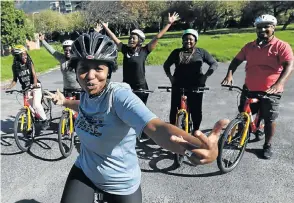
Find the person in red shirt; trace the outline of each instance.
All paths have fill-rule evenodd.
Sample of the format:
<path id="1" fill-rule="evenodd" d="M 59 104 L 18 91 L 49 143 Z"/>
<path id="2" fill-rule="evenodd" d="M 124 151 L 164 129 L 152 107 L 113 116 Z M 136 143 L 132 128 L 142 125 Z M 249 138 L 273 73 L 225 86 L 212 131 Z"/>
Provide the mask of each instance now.
<path id="1" fill-rule="evenodd" d="M 245 100 L 245 94 L 250 94 L 253 98 L 255 94 L 266 93 L 269 98 L 261 98 L 258 106 L 251 105 L 253 113 L 257 113 L 256 107 L 259 107 L 261 112 L 261 116 L 264 120 L 265 142 L 263 148 L 263 155 L 265 159 L 270 159 L 273 153 L 272 150 L 271 142 L 275 132 L 276 126 L 275 120 L 278 118 L 279 103 L 285 84 L 293 70 L 293 52 L 289 44 L 281 40 L 274 36 L 275 28 L 277 24 L 277 19 L 271 15 L 266 14 L 257 18 L 254 24 L 256 27 L 257 39 L 252 42 L 247 43 L 235 57 L 230 64 L 228 70 L 227 74 L 221 84 L 226 85 L 232 84 L 233 78 L 233 74 L 237 68 L 243 61 L 247 61 L 245 70 L 246 72 L 245 83 L 243 88 L 248 91 L 241 93 L 239 111 L 242 111 Z"/>

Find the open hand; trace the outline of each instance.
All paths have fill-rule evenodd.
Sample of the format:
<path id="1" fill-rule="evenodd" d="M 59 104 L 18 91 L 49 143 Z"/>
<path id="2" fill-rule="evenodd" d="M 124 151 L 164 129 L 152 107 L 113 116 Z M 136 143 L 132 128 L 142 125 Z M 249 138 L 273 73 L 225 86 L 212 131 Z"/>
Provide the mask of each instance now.
<path id="1" fill-rule="evenodd" d="M 45 35 L 41 33 L 39 35 L 39 40 L 45 40 Z"/>
<path id="2" fill-rule="evenodd" d="M 218 140 L 221 133 L 222 129 L 226 127 L 230 120 L 226 119 L 222 119 L 217 122 L 208 137 L 205 135 L 200 131 L 195 131 L 194 136 L 188 136 L 184 138 L 176 136 L 171 136 L 171 141 L 172 141 L 181 145 L 184 151 L 180 154 L 184 155 L 187 151 L 192 153 L 190 157 L 188 156 L 187 155 L 188 158 L 191 162 L 192 163 L 196 165 L 201 164 L 207 164 L 212 162 L 217 158 L 218 154 Z M 199 145 L 199 141 L 201 142 L 200 147 Z"/>
<path id="3" fill-rule="evenodd" d="M 56 90 L 58 91 L 54 94 L 46 90 L 43 91 L 48 95 L 45 95 L 45 98 L 47 98 L 51 99 L 54 104 L 56 105 L 60 105 L 62 106 L 64 104 L 65 98 L 63 94 L 59 91 L 59 89 Z"/>
<path id="4" fill-rule="evenodd" d="M 180 19 L 179 16 L 179 14 L 175 12 L 170 16 L 170 13 L 168 13 L 168 22 L 171 24 Z"/>
<path id="5" fill-rule="evenodd" d="M 100 32 L 103 28 L 101 24 L 99 23 L 97 23 L 96 26 L 97 27 L 93 29 L 97 32 Z"/>

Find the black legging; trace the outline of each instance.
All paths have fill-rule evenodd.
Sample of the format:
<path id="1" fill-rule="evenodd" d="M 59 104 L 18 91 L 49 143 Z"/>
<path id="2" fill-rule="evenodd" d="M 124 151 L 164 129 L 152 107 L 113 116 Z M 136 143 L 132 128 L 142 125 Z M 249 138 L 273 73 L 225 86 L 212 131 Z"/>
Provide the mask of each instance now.
<path id="1" fill-rule="evenodd" d="M 149 94 L 145 93 L 135 92 L 136 95 L 142 100 L 145 105 L 146 105 L 148 98 Z M 140 89 L 149 90 L 148 87 L 147 83 L 140 85 L 130 85 L 133 90 L 138 90 Z"/>
<path id="2" fill-rule="evenodd" d="M 187 98 L 188 108 L 191 114 L 193 125 L 193 130 L 199 130 L 202 119 L 202 109 L 203 93 L 195 93 L 190 92 L 186 93 Z M 171 124 L 175 124 L 176 120 L 177 108 L 180 108 L 181 94 L 180 89 L 175 87 L 172 88 L 171 99 L 170 119 L 170 122 Z"/>
<path id="3" fill-rule="evenodd" d="M 64 189 L 61 201 L 61 203 L 93 203 L 94 201 L 94 192 L 97 191 L 103 194 L 103 200 L 108 203 L 142 203 L 142 196 L 141 187 L 138 188 L 137 191 L 130 195 L 118 195 L 107 193 L 103 191 L 98 189 L 86 176 L 81 169 L 80 169 L 74 165 L 71 170 L 67 179 Z"/>

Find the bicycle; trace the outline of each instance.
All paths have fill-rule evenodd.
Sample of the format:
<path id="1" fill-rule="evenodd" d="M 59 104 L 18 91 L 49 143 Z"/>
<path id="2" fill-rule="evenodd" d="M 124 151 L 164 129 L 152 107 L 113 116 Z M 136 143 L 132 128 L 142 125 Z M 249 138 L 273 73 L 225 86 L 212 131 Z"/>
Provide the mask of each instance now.
<path id="1" fill-rule="evenodd" d="M 74 119 L 76 119 L 78 114 L 78 113 L 69 108 L 66 107 L 62 112 L 62 113 L 59 124 L 58 133 L 58 138 L 59 148 L 61 153 L 65 158 L 69 156 L 71 154 L 74 144 Z M 71 96 L 73 97 L 66 97 L 66 99 L 72 100 L 76 100 L 76 96 Z M 80 94 L 80 91 L 76 91 L 71 93 L 74 95 L 76 95 Z M 68 140 L 68 142 L 70 143 L 66 144 Z"/>
<path id="2" fill-rule="evenodd" d="M 36 112 L 34 108 L 30 105 L 29 100 L 33 98 L 32 92 L 30 91 L 34 89 L 35 88 L 27 88 L 23 90 L 9 90 L 4 92 L 9 93 L 11 94 L 15 92 L 21 94 L 23 94 L 23 102 L 24 102 L 23 106 L 17 114 L 15 118 L 14 125 L 14 136 L 16 143 L 18 147 L 21 151 L 26 152 L 30 148 L 33 143 L 35 135 L 35 124 L 40 118 L 39 114 L 37 113 Z M 52 107 L 51 100 L 44 97 L 44 91 L 43 94 L 41 102 L 41 103 L 44 109 L 46 115 L 49 122 L 52 120 Z M 17 93 L 16 98 L 18 100 L 17 96 L 19 95 Z M 20 130 L 20 133 L 17 132 Z"/>
<path id="3" fill-rule="evenodd" d="M 181 96 L 180 108 L 178 110 L 176 116 L 176 126 L 179 128 L 184 130 L 185 132 L 190 133 L 192 132 L 192 127 L 193 125 L 190 112 L 189 111 L 187 103 L 187 96 L 184 94 L 188 92 L 198 93 L 202 93 L 207 90 L 209 90 L 209 88 L 207 87 L 198 87 L 196 88 L 180 88 Z M 184 160 L 185 156 L 180 154 L 175 153 L 174 159 L 176 166 L 176 167 L 180 167 L 182 163 Z M 171 92 L 172 91 L 172 87 L 166 86 L 159 86 L 158 89 L 166 89 L 167 92 Z"/>
<path id="4" fill-rule="evenodd" d="M 142 93 L 149 94 L 155 92 L 151 90 L 141 89 L 137 89 L 139 90 L 131 90 L 135 93 Z M 136 139 L 140 142 L 146 141 L 150 139 L 147 135 L 143 136 L 145 137 L 144 141 L 142 137 L 143 133 L 142 134 L 141 136 Z"/>
<path id="5" fill-rule="evenodd" d="M 218 145 L 219 149 L 219 154 L 217 158 L 217 163 L 218 167 L 222 173 L 227 173 L 233 170 L 239 163 L 242 158 L 245 151 L 246 146 L 250 138 L 251 133 L 255 134 L 257 141 L 264 139 L 265 136 L 264 131 L 264 120 L 260 117 L 260 113 L 259 109 L 254 119 L 251 111 L 250 104 L 254 103 L 258 103 L 260 98 L 269 98 L 266 93 L 262 94 L 258 94 L 255 98 L 250 97 L 250 95 L 246 95 L 246 100 L 242 112 L 240 113 L 229 123 L 224 132 L 220 137 Z M 226 158 L 225 155 L 226 155 L 225 150 L 228 150 L 228 155 L 232 155 L 236 149 L 237 155 L 235 160 L 231 160 L 232 157 Z M 246 91 L 241 88 L 237 86 L 223 85 L 221 86 L 225 87 L 229 87 L 231 90 L 236 89 L 241 92 Z"/>

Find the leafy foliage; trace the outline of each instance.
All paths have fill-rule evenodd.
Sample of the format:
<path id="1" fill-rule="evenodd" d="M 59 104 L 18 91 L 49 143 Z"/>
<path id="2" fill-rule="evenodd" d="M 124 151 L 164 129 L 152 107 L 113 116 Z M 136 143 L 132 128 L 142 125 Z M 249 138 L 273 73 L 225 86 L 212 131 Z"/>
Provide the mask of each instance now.
<path id="1" fill-rule="evenodd" d="M 26 19 L 25 14 L 23 11 L 15 9 L 14 6 L 14 2 L 12 1 L 1 1 L 1 44 L 3 44 L 13 46 L 17 44 L 25 44 L 26 37 L 27 38 L 31 38 L 33 35 L 33 30 L 28 19 Z"/>

